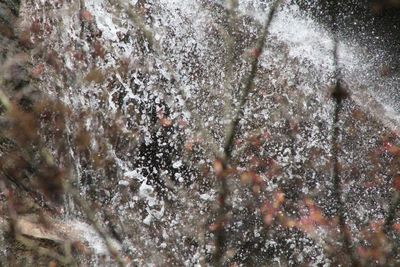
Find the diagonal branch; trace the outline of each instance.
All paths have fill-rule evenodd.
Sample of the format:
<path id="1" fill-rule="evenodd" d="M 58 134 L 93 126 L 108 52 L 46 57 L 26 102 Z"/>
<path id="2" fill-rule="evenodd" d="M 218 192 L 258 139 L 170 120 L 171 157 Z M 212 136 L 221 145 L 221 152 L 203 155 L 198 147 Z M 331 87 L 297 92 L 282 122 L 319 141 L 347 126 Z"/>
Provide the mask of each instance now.
<path id="1" fill-rule="evenodd" d="M 243 110 L 248 98 L 250 92 L 253 87 L 256 74 L 258 69 L 259 59 L 263 52 L 270 26 L 281 0 L 276 0 L 272 5 L 268 15 L 267 15 L 261 35 L 254 50 L 254 56 L 251 65 L 251 69 L 249 74 L 242 85 L 244 85 L 238 107 L 234 116 L 228 127 L 225 140 L 222 157 L 219 162 L 221 167 L 217 174 L 217 177 L 219 181 L 218 198 L 219 206 L 217 212 L 215 239 L 215 251 L 213 257 L 213 262 L 215 266 L 223 266 L 223 258 L 225 251 L 226 241 L 225 228 L 224 226 L 228 210 L 226 201 L 229 195 L 229 188 L 226 180 L 227 176 L 229 163 L 231 159 L 234 145 L 234 138 L 238 131 L 239 123 L 243 115 Z"/>
<path id="2" fill-rule="evenodd" d="M 231 122 L 228 128 L 226 139 L 224 147 L 224 161 L 228 161 L 230 160 L 233 147 L 234 138 L 237 131 L 238 126 L 239 122 L 242 117 L 243 109 L 248 99 L 248 96 L 253 86 L 255 77 L 257 72 L 258 68 L 259 59 L 263 52 L 270 25 L 274 16 L 278 6 L 281 1 L 280 0 L 276 0 L 273 4 L 265 22 L 261 35 L 254 50 L 254 57 L 251 64 L 251 69 L 249 75 L 244 82 L 244 86 L 238 107 L 234 118 Z"/>

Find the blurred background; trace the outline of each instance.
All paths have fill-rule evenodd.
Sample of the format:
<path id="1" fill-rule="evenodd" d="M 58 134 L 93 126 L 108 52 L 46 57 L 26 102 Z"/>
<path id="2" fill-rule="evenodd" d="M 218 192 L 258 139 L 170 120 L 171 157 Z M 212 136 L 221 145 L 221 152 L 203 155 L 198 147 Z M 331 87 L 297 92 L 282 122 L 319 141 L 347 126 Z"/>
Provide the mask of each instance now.
<path id="1" fill-rule="evenodd" d="M 352 40 L 357 41 L 360 45 L 365 47 L 370 53 L 375 53 L 382 56 L 383 62 L 387 62 L 386 70 L 387 74 L 393 74 L 400 70 L 398 58 L 400 50 L 400 0 L 344 0 L 340 1 L 324 0 L 309 1 L 307 0 L 291 0 L 296 3 L 304 10 L 309 13 L 318 21 L 331 28 L 332 21 L 332 15 L 337 7 L 337 12 L 336 10 L 339 31 L 341 36 L 350 41 Z"/>

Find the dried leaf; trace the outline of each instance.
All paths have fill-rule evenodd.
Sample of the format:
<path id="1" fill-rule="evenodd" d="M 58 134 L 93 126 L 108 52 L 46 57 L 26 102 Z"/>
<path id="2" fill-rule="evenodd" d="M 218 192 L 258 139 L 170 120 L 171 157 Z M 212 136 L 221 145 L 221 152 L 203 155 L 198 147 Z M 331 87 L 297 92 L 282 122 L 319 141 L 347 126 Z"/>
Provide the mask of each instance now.
<path id="1" fill-rule="evenodd" d="M 223 164 L 221 160 L 215 160 L 213 165 L 214 169 L 216 175 L 219 176 L 223 174 L 223 170 L 224 170 Z"/>
<path id="2" fill-rule="evenodd" d="M 19 218 L 16 223 L 15 228 L 20 234 L 30 237 L 41 239 L 52 240 L 50 241 L 60 242 L 64 240 L 58 233 L 52 229 L 47 228 L 42 225 L 43 224 L 36 223 L 27 218 Z"/>
<path id="3" fill-rule="evenodd" d="M 105 50 L 103 46 L 102 46 L 100 42 L 96 42 L 94 45 L 94 50 L 93 54 L 95 57 L 99 57 L 103 59 L 104 59 L 105 54 Z"/>
<path id="4" fill-rule="evenodd" d="M 105 78 L 103 74 L 99 69 L 95 68 L 94 68 L 86 75 L 85 79 L 86 81 L 91 82 L 99 83 L 103 82 Z"/>
<path id="5" fill-rule="evenodd" d="M 393 180 L 393 188 L 394 188 L 398 191 L 400 191 L 400 176 L 396 176 Z"/>

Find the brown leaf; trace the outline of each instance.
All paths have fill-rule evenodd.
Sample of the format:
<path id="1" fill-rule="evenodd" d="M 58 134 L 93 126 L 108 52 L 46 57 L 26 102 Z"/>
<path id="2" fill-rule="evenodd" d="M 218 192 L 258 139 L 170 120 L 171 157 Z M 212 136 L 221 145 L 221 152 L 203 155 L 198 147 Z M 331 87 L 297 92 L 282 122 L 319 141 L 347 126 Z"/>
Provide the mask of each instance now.
<path id="1" fill-rule="evenodd" d="M 221 176 L 223 173 L 224 169 L 223 164 L 221 160 L 215 160 L 213 165 L 215 173 L 217 176 Z"/>
<path id="2" fill-rule="evenodd" d="M 396 176 L 393 180 L 393 188 L 394 188 L 398 191 L 400 191 L 400 176 Z"/>
<path id="3" fill-rule="evenodd" d="M 65 170 L 61 169 L 56 166 L 48 166 L 40 169 L 37 175 L 37 181 L 40 188 L 46 197 L 48 197 L 52 202 L 58 203 L 62 201 L 62 196 L 64 192 L 64 186 Z"/>
<path id="4" fill-rule="evenodd" d="M 81 129 L 77 134 L 75 141 L 77 147 L 79 151 L 83 151 L 87 149 L 90 143 L 91 139 L 90 133 L 85 130 Z"/>
<path id="5" fill-rule="evenodd" d="M 102 72 L 98 69 L 96 68 L 94 68 L 86 75 L 85 80 L 89 82 L 101 83 L 102 82 L 106 79 L 105 78 Z"/>
<path id="6" fill-rule="evenodd" d="M 19 218 L 16 223 L 15 228 L 20 234 L 31 237 L 41 239 L 51 240 L 56 242 L 60 242 L 64 240 L 59 234 L 54 231 L 50 229 L 45 227 L 39 223 L 37 223 L 28 218 L 22 217 L 24 218 Z"/>
<path id="7" fill-rule="evenodd" d="M 76 241 L 72 242 L 72 247 L 81 254 L 88 255 L 92 254 L 91 253 L 90 249 L 83 243 L 80 241 Z"/>
<path id="8" fill-rule="evenodd" d="M 253 173 L 251 172 L 247 172 L 243 173 L 240 177 L 241 183 L 245 185 L 248 184 L 250 184 L 252 181 Z"/>
<path id="9" fill-rule="evenodd" d="M 10 26 L 3 23 L 0 23 L 0 35 L 1 35 L 7 38 L 12 38 L 14 34 L 13 30 L 9 27 Z"/>
<path id="10" fill-rule="evenodd" d="M 33 21 L 30 27 L 30 31 L 36 34 L 38 34 L 39 33 L 41 29 L 41 25 L 39 21 L 35 20 L 36 21 Z"/>
<path id="11" fill-rule="evenodd" d="M 33 47 L 33 43 L 31 39 L 31 34 L 29 30 L 25 30 L 21 32 L 19 38 L 19 42 L 21 45 L 22 46 L 27 48 L 31 48 Z"/>
<path id="12" fill-rule="evenodd" d="M 260 57 L 261 53 L 261 49 L 259 48 L 254 48 L 249 52 L 251 53 L 249 53 L 251 57 L 257 58 Z"/>
<path id="13" fill-rule="evenodd" d="M 61 69 L 60 62 L 59 64 L 58 54 L 54 51 L 52 51 L 48 53 L 46 62 L 56 70 L 56 72 L 59 72 Z"/>
<path id="14" fill-rule="evenodd" d="M 95 42 L 94 46 L 94 50 L 93 55 L 95 57 L 99 57 L 103 59 L 104 59 L 105 54 L 105 50 L 103 46 L 102 46 L 100 42 Z"/>

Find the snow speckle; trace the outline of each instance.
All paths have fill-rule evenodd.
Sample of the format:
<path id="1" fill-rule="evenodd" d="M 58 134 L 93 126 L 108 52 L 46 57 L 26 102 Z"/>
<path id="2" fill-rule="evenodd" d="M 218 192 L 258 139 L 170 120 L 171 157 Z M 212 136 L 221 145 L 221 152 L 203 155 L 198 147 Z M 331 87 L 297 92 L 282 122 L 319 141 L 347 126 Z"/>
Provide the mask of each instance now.
<path id="1" fill-rule="evenodd" d="M 181 160 L 177 160 L 179 161 L 175 161 L 172 166 L 173 166 L 173 168 L 177 169 L 181 167 L 183 164 Z"/>

